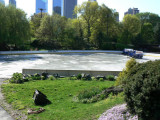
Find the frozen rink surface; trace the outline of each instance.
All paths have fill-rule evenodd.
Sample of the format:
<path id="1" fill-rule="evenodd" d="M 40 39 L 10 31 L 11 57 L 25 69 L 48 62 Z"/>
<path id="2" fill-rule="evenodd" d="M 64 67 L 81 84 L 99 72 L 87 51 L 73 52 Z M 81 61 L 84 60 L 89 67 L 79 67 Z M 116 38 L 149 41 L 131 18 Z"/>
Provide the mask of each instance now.
<path id="1" fill-rule="evenodd" d="M 129 57 L 119 54 L 98 53 L 68 53 L 66 54 L 43 54 L 23 55 L 0 55 L 0 78 L 3 78 L 10 77 L 13 73 L 18 72 L 22 72 L 23 67 L 24 68 L 45 69 L 64 70 L 92 70 L 115 71 L 120 71 L 125 67 L 126 61 L 130 59 Z M 145 61 L 160 59 L 160 54 L 144 53 L 144 55 L 143 59 L 137 59 L 138 62 L 147 62 Z"/>

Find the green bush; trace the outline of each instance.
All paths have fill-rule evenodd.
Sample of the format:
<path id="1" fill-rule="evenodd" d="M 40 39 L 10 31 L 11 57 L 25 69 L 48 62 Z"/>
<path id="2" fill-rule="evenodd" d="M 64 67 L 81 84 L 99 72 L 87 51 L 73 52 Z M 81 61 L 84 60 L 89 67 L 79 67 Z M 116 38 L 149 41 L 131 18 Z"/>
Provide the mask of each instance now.
<path id="1" fill-rule="evenodd" d="M 44 80 L 46 80 L 48 77 L 48 73 L 44 72 L 41 74 L 41 79 Z"/>
<path id="2" fill-rule="evenodd" d="M 126 83 L 125 87 L 124 85 L 124 90 L 125 100 L 127 104 L 127 106 L 131 113 L 136 114 L 137 114 L 140 119 L 145 120 L 160 120 L 160 78 L 160 60 L 158 61 L 151 61 L 144 63 L 138 64 L 133 67 L 129 70 L 125 79 Z"/>
<path id="3" fill-rule="evenodd" d="M 92 80 L 91 76 L 89 74 L 81 73 L 83 74 L 79 74 L 76 76 L 77 80 L 83 80 L 87 81 Z"/>
<path id="4" fill-rule="evenodd" d="M 116 95 L 124 91 L 123 90 L 123 89 L 119 87 L 112 87 L 108 88 L 104 87 L 98 88 L 93 87 L 93 88 L 86 90 L 84 90 L 80 92 L 79 93 L 76 98 L 77 98 L 77 100 L 83 103 L 92 103 L 102 100 L 106 98 L 112 93 L 112 95 Z"/>
<path id="5" fill-rule="evenodd" d="M 126 65 L 122 72 L 120 72 L 116 80 L 115 86 L 116 84 L 116 86 L 120 85 L 124 86 L 126 84 L 126 80 L 125 82 L 127 75 L 127 74 L 132 68 L 133 67 L 137 64 L 136 60 L 133 58 L 131 58 L 131 59 L 127 61 Z"/>
<path id="6" fill-rule="evenodd" d="M 106 80 L 113 81 L 115 80 L 115 76 L 111 75 L 108 75 L 106 78 L 108 79 Z"/>
<path id="7" fill-rule="evenodd" d="M 87 81 L 88 81 L 92 80 L 91 76 L 88 74 L 82 74 L 82 78 L 80 79 Z"/>
<path id="8" fill-rule="evenodd" d="M 90 78 L 94 81 L 96 81 L 98 80 L 94 77 L 92 77 Z"/>
<path id="9" fill-rule="evenodd" d="M 98 89 L 100 88 L 93 87 L 93 88 L 86 90 L 84 90 L 80 92 L 79 93 L 77 96 L 79 100 L 86 99 L 90 99 L 94 96 L 100 93 L 102 90 Z"/>
<path id="10" fill-rule="evenodd" d="M 24 75 L 23 80 L 25 82 L 27 82 L 33 80 L 31 76 L 32 75 L 26 74 L 28 75 Z"/>
<path id="11" fill-rule="evenodd" d="M 104 81 L 104 79 L 102 78 L 100 78 L 99 81 Z"/>
<path id="12" fill-rule="evenodd" d="M 55 77 L 51 75 L 51 76 L 48 77 L 48 80 L 55 80 L 56 78 Z"/>
<path id="13" fill-rule="evenodd" d="M 77 77 L 70 77 L 67 79 L 72 80 L 77 80 Z"/>
<path id="14" fill-rule="evenodd" d="M 83 77 L 81 76 L 83 75 L 79 74 L 75 77 L 79 80 Z"/>
<path id="15" fill-rule="evenodd" d="M 20 84 L 24 82 L 23 78 L 23 74 L 21 73 L 14 73 L 12 77 L 9 81 L 11 83 L 15 83 Z"/>
<path id="16" fill-rule="evenodd" d="M 33 75 L 32 78 L 34 80 L 40 80 L 41 78 L 41 76 L 37 73 Z"/>
<path id="17" fill-rule="evenodd" d="M 46 80 L 45 76 L 41 76 L 41 80 Z"/>

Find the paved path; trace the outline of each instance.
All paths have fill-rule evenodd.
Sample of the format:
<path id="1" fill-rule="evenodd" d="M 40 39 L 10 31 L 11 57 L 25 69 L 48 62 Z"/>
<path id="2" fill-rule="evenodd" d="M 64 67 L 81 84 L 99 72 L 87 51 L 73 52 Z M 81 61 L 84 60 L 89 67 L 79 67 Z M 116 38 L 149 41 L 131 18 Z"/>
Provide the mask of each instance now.
<path id="1" fill-rule="evenodd" d="M 14 120 L 4 109 L 0 106 L 0 120 Z M 4 79 L 0 79 L 0 86 L 2 84 Z M 2 99 L 2 94 L 0 94 L 0 102 Z M 0 90 L 0 92 L 1 92 L 1 91 Z"/>
<path id="2" fill-rule="evenodd" d="M 1 106 L 0 108 L 0 120 L 14 120 Z"/>

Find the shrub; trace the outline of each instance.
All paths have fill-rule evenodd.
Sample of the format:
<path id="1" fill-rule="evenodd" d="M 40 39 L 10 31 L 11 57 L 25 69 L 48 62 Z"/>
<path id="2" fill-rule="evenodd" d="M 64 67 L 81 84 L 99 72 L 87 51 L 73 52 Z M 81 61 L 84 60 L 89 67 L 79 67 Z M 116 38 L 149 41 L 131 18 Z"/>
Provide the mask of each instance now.
<path id="1" fill-rule="evenodd" d="M 52 76 L 49 76 L 48 80 L 55 80 L 56 78 L 55 77 L 51 75 Z"/>
<path id="2" fill-rule="evenodd" d="M 41 78 L 41 76 L 37 73 L 33 75 L 32 78 L 34 80 L 40 80 Z"/>
<path id="3" fill-rule="evenodd" d="M 26 82 L 33 80 L 31 76 L 32 75 L 26 74 L 28 75 L 23 75 L 23 81 Z"/>
<path id="4" fill-rule="evenodd" d="M 90 75 L 88 74 L 82 74 L 82 80 L 84 80 L 88 81 L 92 80 Z"/>
<path id="5" fill-rule="evenodd" d="M 46 80 L 45 76 L 41 76 L 41 80 Z"/>
<path id="6" fill-rule="evenodd" d="M 125 72 L 130 72 L 128 71 L 132 69 L 132 67 L 133 67 L 137 64 L 136 60 L 133 58 L 131 58 L 131 59 L 127 61 L 125 70 L 127 71 Z"/>
<path id="7" fill-rule="evenodd" d="M 75 77 L 79 80 L 83 77 L 81 76 L 83 75 L 79 74 Z"/>
<path id="8" fill-rule="evenodd" d="M 123 71 L 119 73 L 118 77 L 117 77 L 115 85 L 118 86 L 118 85 L 122 85 L 122 86 L 126 84 L 126 80 L 125 82 L 127 75 L 127 74 L 132 68 L 133 67 L 137 64 L 136 60 L 133 58 L 131 58 L 131 59 L 127 61 L 125 68 L 124 70 L 123 68 Z"/>
<path id="9" fill-rule="evenodd" d="M 102 100 L 106 98 L 106 95 L 102 94 L 101 93 L 100 98 Z"/>
<path id="10" fill-rule="evenodd" d="M 127 71 L 126 73 L 125 69 L 123 69 L 122 72 L 120 72 L 116 80 L 115 85 L 117 86 L 125 84 L 125 80 L 124 82 L 126 75 L 127 77 Z"/>
<path id="11" fill-rule="evenodd" d="M 41 78 L 44 78 L 41 80 L 46 80 L 48 77 L 48 73 L 44 72 L 41 74 Z"/>
<path id="12" fill-rule="evenodd" d="M 104 79 L 102 78 L 100 78 L 99 81 L 104 81 Z"/>
<path id="13" fill-rule="evenodd" d="M 19 84 L 24 82 L 23 79 L 23 74 L 21 73 L 14 73 L 12 77 L 9 81 L 11 83 L 18 83 Z"/>
<path id="14" fill-rule="evenodd" d="M 160 77 L 160 61 L 150 61 L 148 62 L 135 65 L 137 66 L 132 67 L 132 69 L 128 71 L 127 75 L 125 79 L 126 83 L 128 83 L 124 86 L 124 90 L 125 100 L 127 104 L 127 106 L 131 113 L 136 114 L 137 114 L 140 119 L 145 120 L 159 120 L 160 118 Z"/>
<path id="15" fill-rule="evenodd" d="M 77 77 L 69 77 L 69 80 L 77 80 Z"/>
<path id="16" fill-rule="evenodd" d="M 84 91 L 79 92 L 78 96 L 77 96 L 79 100 L 85 99 L 89 99 L 96 95 L 100 93 L 102 91 L 98 88 L 94 87 L 93 88 L 86 90 L 82 90 Z"/>
<path id="17" fill-rule="evenodd" d="M 108 75 L 106 78 L 108 79 L 106 80 L 113 81 L 115 80 L 115 76 L 111 75 Z"/>
<path id="18" fill-rule="evenodd" d="M 84 90 L 80 92 L 77 96 L 77 100 L 78 100 L 83 103 L 92 103 L 102 100 L 106 98 L 112 93 L 112 95 L 117 95 L 119 93 L 123 92 L 123 89 L 119 87 L 113 87 L 107 88 L 103 87 L 101 88 L 97 88 L 93 87 L 92 89 Z"/>
<path id="19" fill-rule="evenodd" d="M 90 78 L 94 81 L 96 81 L 98 80 L 94 77 L 92 77 Z"/>

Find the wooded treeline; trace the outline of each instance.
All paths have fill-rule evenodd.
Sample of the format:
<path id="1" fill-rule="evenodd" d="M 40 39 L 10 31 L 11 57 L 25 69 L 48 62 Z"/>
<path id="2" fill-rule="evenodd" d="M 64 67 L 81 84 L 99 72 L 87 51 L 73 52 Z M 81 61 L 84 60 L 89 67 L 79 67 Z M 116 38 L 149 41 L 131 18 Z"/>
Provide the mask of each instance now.
<path id="1" fill-rule="evenodd" d="M 20 9 L 16 9 L 15 7 L 10 5 L 11 6 L 5 6 L 2 4 L 0 4 L 0 50 L 8 50 L 10 49 L 10 45 L 13 45 L 14 43 L 14 48 L 16 48 L 25 44 L 27 40 L 31 39 L 30 38 L 30 25 L 28 20 L 26 16 L 26 13 Z"/>
<path id="2" fill-rule="evenodd" d="M 152 13 L 147 12 L 145 13 L 141 13 L 134 15 L 126 15 L 121 22 L 116 21 L 118 14 L 116 11 L 109 8 L 105 5 L 100 5 L 96 2 L 84 2 L 82 5 L 76 6 L 74 12 L 77 18 L 73 19 L 67 19 L 67 18 L 54 13 L 51 15 L 46 14 L 48 13 L 43 13 L 41 18 L 41 14 L 36 14 L 32 16 L 29 20 L 26 18 L 26 14 L 23 11 L 12 6 L 6 6 L 0 5 L 0 11 L 4 12 L 0 16 L 0 44 L 11 45 L 19 46 L 19 48 L 23 48 L 26 44 L 39 49 L 92 49 L 115 50 L 121 50 L 127 47 L 139 49 L 145 49 L 147 46 L 160 44 L 160 19 L 159 15 Z"/>

